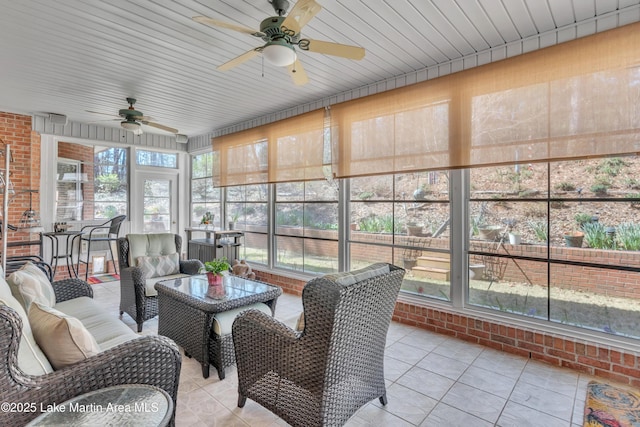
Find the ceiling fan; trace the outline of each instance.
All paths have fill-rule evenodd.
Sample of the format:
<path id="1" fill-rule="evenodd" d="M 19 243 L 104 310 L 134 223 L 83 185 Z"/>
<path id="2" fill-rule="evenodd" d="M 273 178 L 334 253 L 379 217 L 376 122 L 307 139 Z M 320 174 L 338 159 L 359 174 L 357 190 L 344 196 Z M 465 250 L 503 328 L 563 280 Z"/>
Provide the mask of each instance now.
<path id="1" fill-rule="evenodd" d="M 224 28 L 251 35 L 262 39 L 266 44 L 249 51 L 217 67 L 218 70 L 226 71 L 262 53 L 267 60 L 274 65 L 288 68 L 288 71 L 296 85 L 303 85 L 308 82 L 308 78 L 297 56 L 295 47 L 307 51 L 342 57 L 350 59 L 359 60 L 365 56 L 365 49 L 361 47 L 316 40 L 301 38 L 301 29 L 321 10 L 321 6 L 313 0 L 298 0 L 288 15 L 284 16 L 289 6 L 289 0 L 267 0 L 273 7 L 278 16 L 268 17 L 261 22 L 259 31 L 240 25 L 234 24 L 203 16 L 196 16 L 192 19 L 203 24 Z"/>
<path id="2" fill-rule="evenodd" d="M 129 107 L 125 109 L 120 109 L 118 113 L 119 118 L 113 120 L 121 120 L 121 127 L 126 130 L 133 132 L 136 135 L 140 135 L 143 133 L 142 124 L 163 130 L 170 133 L 178 134 L 179 130 L 157 123 L 153 122 L 151 117 L 144 116 L 142 112 L 135 110 L 134 105 L 137 102 L 135 98 L 129 97 L 125 99 L 129 103 Z M 96 114 L 106 114 L 101 112 L 89 111 L 88 112 Z"/>

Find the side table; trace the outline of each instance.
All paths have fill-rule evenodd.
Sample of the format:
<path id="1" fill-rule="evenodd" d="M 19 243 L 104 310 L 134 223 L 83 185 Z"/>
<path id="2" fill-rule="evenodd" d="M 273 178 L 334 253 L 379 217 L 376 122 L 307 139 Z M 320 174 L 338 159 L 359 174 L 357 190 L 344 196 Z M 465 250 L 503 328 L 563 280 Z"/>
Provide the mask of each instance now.
<path id="1" fill-rule="evenodd" d="M 67 269 L 70 277 L 77 277 L 76 271 L 73 267 L 73 258 L 72 260 L 73 251 L 72 238 L 83 233 L 80 231 L 61 231 L 59 232 L 45 232 L 41 233 L 43 237 L 49 238 L 51 242 L 52 254 L 50 265 L 52 267 L 54 279 L 56 274 L 59 259 L 65 259 L 67 263 Z M 65 253 L 60 255 L 60 238 L 63 238 L 66 237 Z"/>
<path id="2" fill-rule="evenodd" d="M 128 384 L 109 387 L 80 395 L 60 404 L 42 405 L 46 411 L 31 421 L 27 426 L 162 426 L 167 426 L 173 414 L 173 402 L 170 396 L 163 390 L 154 386 L 139 384 Z"/>

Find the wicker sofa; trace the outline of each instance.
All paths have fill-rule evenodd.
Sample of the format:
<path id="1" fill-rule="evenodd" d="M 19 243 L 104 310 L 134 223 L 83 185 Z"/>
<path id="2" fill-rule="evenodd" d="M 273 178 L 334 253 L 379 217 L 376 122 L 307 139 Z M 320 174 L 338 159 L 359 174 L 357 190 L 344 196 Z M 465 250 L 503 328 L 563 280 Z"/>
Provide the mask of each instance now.
<path id="1" fill-rule="evenodd" d="M 342 426 L 361 406 L 377 398 L 383 404 L 387 403 L 383 364 L 386 336 L 405 270 L 390 264 L 380 263 L 363 269 L 345 273 L 327 275 L 310 280 L 303 289 L 304 325 L 302 331 L 295 331 L 264 313 L 254 310 L 245 311 L 235 319 L 232 330 L 238 371 L 239 408 L 245 405 L 246 398 L 250 398 L 276 414 L 293 426 L 307 427 L 320 426 Z"/>
<path id="2" fill-rule="evenodd" d="M 55 403 L 61 403 L 71 398 L 94 390 L 121 384 L 149 384 L 165 390 L 173 399 L 175 407 L 181 364 L 181 357 L 177 346 L 168 338 L 157 336 L 139 336 L 123 323 L 113 314 L 108 312 L 93 300 L 93 291 L 87 283 L 77 279 L 67 279 L 51 283 L 56 300 L 53 309 L 79 320 L 99 345 L 99 352 L 68 366 L 55 370 L 34 339 L 33 328 L 23 304 L 8 285 L 0 268 L 0 346 L 3 350 L 0 359 L 0 392 L 3 402 L 36 404 L 27 410 L 12 412 L 0 411 L 0 425 L 23 425 L 40 414 L 40 408 Z"/>
<path id="3" fill-rule="evenodd" d="M 197 274 L 203 266 L 201 260 L 179 260 L 182 244 L 182 239 L 180 235 L 169 233 L 149 233 L 147 234 L 130 234 L 117 240 L 120 270 L 120 314 L 126 313 L 136 320 L 138 327 L 138 332 L 142 331 L 144 321 L 153 318 L 158 315 L 158 295 L 154 285 L 159 281 L 168 280 Z M 166 275 L 148 274 L 137 264 L 140 258 L 157 259 L 173 256 L 178 263 L 177 271 Z"/>

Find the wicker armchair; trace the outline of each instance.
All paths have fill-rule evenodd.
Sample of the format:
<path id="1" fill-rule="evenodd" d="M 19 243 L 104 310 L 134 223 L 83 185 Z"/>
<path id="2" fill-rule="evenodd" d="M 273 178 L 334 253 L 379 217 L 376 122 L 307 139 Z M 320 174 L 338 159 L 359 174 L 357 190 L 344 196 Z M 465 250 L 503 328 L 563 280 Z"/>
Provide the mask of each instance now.
<path id="1" fill-rule="evenodd" d="M 142 331 L 143 322 L 158 315 L 158 300 L 157 293 L 153 286 L 157 281 L 197 274 L 203 266 L 202 262 L 198 260 L 180 260 L 179 274 L 175 275 L 150 279 L 146 279 L 141 268 L 137 267 L 134 262 L 135 254 L 164 255 L 176 253 L 180 256 L 182 244 L 182 237 L 176 234 L 164 233 L 145 234 L 146 246 L 142 248 L 132 248 L 130 238 L 142 235 L 129 235 L 118 239 L 118 255 L 120 267 L 120 283 L 121 287 L 120 300 L 120 314 L 126 313 L 136 320 L 138 333 Z M 171 242 L 170 248 L 166 247 L 167 239 Z"/>
<path id="2" fill-rule="evenodd" d="M 267 408 L 293 426 L 341 426 L 363 405 L 376 398 L 386 405 L 383 359 L 387 332 L 405 270 L 389 264 L 376 264 L 368 268 L 348 273 L 329 275 L 312 279 L 304 288 L 302 297 L 305 323 L 304 330 L 298 333 L 269 316 L 252 309 L 240 314 L 233 324 L 233 334 L 238 372 L 239 388 L 238 407 L 244 406 L 247 397 Z M 388 267 L 390 271 L 365 279 L 370 271 Z"/>
<path id="3" fill-rule="evenodd" d="M 0 348 L 4 349 L 0 358 L 0 394 L 4 402 L 27 403 L 36 403 L 37 411 L 0 412 L 0 425 L 23 425 L 40 414 L 40 408 L 55 403 L 60 403 L 76 396 L 95 390 L 115 385 L 126 384 L 147 384 L 156 386 L 166 391 L 173 399 L 175 408 L 181 365 L 181 356 L 174 342 L 164 337 L 154 336 L 144 336 L 121 344 L 75 364 L 48 374 L 34 376 L 25 374 L 18 366 L 18 349 L 23 329 L 23 323 L 17 312 L 8 306 L 0 304 Z M 60 302 L 83 296 L 92 297 L 93 293 L 89 285 L 78 279 L 66 279 L 52 283 L 56 297 L 56 302 Z"/>

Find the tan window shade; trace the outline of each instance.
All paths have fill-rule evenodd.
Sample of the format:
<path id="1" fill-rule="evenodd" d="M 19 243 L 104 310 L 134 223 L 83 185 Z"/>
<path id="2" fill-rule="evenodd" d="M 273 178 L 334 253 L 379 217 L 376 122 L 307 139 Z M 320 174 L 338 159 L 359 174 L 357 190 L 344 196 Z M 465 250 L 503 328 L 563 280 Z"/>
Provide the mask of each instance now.
<path id="1" fill-rule="evenodd" d="M 271 153 L 269 170 L 270 182 L 281 182 L 314 180 L 324 178 L 323 169 L 324 135 L 324 110 L 317 110 L 308 113 L 273 123 L 269 126 L 270 132 Z"/>
<path id="2" fill-rule="evenodd" d="M 483 166 L 502 163 L 527 162 L 640 152 L 640 23 L 616 29 L 429 81 L 331 106 L 331 113 L 334 175 L 342 177 L 422 170 Z"/>
<path id="3" fill-rule="evenodd" d="M 268 172 L 268 138 L 262 127 L 258 127 L 219 137 L 213 139 L 213 152 L 220 154 L 213 159 L 218 160 L 219 164 L 214 166 L 213 187 L 251 184 L 267 182 Z"/>
<path id="4" fill-rule="evenodd" d="M 213 167 L 220 174 L 214 174 L 214 186 L 225 186 L 320 179 L 324 178 L 323 171 L 324 133 L 323 127 L 324 117 L 324 110 L 317 110 L 305 114 L 243 131 L 214 138 L 212 142 L 214 152 L 219 152 L 219 165 Z"/>

